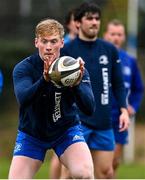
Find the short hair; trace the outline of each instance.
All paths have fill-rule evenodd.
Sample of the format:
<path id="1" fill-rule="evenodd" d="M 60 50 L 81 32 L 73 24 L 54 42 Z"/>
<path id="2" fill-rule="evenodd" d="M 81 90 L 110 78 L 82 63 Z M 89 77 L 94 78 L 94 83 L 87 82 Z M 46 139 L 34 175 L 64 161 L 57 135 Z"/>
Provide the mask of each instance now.
<path id="1" fill-rule="evenodd" d="M 73 16 L 74 18 L 75 10 L 76 9 L 72 9 L 70 10 L 69 10 L 65 17 L 65 25 L 67 26 L 70 22 L 72 19 Z"/>
<path id="2" fill-rule="evenodd" d="M 56 20 L 47 18 L 48 19 L 45 19 L 39 22 L 36 27 L 35 29 L 35 33 L 36 37 L 43 36 L 41 37 L 48 35 L 59 34 L 61 39 L 62 37 L 63 39 L 64 33 L 64 29 L 63 25 Z"/>
<path id="3" fill-rule="evenodd" d="M 109 21 L 106 26 L 105 31 L 109 30 L 108 29 L 109 24 L 110 25 L 119 26 L 123 26 L 125 30 L 125 26 L 122 21 L 117 19 L 112 19 L 114 20 Z"/>
<path id="4" fill-rule="evenodd" d="M 111 25 L 115 25 L 118 26 L 119 25 L 124 26 L 124 25 L 121 20 L 115 19 L 112 20 L 107 23 L 107 26 L 111 24 Z"/>
<path id="5" fill-rule="evenodd" d="M 87 13 L 94 13 L 92 14 L 98 13 L 100 19 L 101 17 L 101 9 L 100 8 L 96 3 L 92 2 L 86 2 L 82 3 L 78 8 L 76 8 L 74 19 L 77 21 L 81 21 L 82 17 Z"/>

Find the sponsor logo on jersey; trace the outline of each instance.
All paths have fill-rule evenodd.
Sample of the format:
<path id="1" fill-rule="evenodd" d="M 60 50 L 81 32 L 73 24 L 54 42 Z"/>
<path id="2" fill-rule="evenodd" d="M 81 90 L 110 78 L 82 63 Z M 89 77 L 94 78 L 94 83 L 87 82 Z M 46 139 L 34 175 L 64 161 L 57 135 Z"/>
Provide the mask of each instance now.
<path id="1" fill-rule="evenodd" d="M 56 92 L 55 93 L 55 106 L 54 110 L 53 119 L 54 122 L 58 121 L 59 118 L 61 118 L 61 114 L 60 105 L 61 97 L 61 93 L 59 92 L 60 93 Z"/>
<path id="2" fill-rule="evenodd" d="M 22 144 L 20 143 L 16 143 L 14 150 L 14 153 L 17 153 L 15 152 L 21 151 L 22 147 Z"/>
<path id="3" fill-rule="evenodd" d="M 106 55 L 102 55 L 101 57 L 100 55 L 99 62 L 101 64 L 106 65 L 110 62 L 108 62 L 108 57 Z"/>
<path id="4" fill-rule="evenodd" d="M 109 104 L 109 83 L 108 72 L 108 68 L 102 68 L 102 72 L 103 84 L 103 93 L 101 95 L 101 103 L 102 105 L 106 105 Z"/>
<path id="5" fill-rule="evenodd" d="M 118 63 L 120 63 L 122 61 L 119 59 L 115 61 Z"/>
<path id="6" fill-rule="evenodd" d="M 83 140 L 84 140 L 84 137 L 83 136 L 75 135 L 72 140 L 72 141 Z"/>
<path id="7" fill-rule="evenodd" d="M 82 79 L 82 82 L 85 83 L 90 83 L 90 78 L 88 76 L 86 79 Z"/>

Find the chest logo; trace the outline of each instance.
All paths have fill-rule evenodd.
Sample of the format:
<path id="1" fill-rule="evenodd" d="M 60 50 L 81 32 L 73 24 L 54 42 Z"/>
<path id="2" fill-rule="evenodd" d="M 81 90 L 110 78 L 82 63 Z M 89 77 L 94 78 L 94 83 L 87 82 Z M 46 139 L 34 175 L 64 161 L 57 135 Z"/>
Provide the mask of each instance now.
<path id="1" fill-rule="evenodd" d="M 101 55 L 99 59 L 99 64 L 107 65 L 109 62 L 108 61 L 108 57 L 105 55 Z"/>
<path id="2" fill-rule="evenodd" d="M 61 98 L 61 93 L 59 93 L 55 92 L 55 104 L 53 116 L 53 120 L 54 122 L 58 121 L 59 118 L 61 118 L 61 110 L 60 106 Z"/>

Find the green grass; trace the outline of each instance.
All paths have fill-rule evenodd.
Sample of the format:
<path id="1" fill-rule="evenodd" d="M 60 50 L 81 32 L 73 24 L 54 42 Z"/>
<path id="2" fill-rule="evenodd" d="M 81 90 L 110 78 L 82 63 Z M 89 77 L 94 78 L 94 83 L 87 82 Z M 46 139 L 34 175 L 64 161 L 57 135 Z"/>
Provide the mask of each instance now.
<path id="1" fill-rule="evenodd" d="M 135 164 L 127 165 L 121 165 L 121 166 L 118 170 L 118 176 L 116 176 L 120 179 L 145 179 L 145 165 L 141 164 L 139 164 L 133 163 Z"/>
<path id="2" fill-rule="evenodd" d="M 118 170 L 117 177 L 119 179 L 145 179 L 145 165 L 136 163 L 130 165 L 126 165 L 122 164 Z M 0 178 L 3 179 L 7 179 L 10 164 L 10 160 L 6 159 L 1 159 L 0 157 Z M 35 179 L 48 179 L 49 169 L 49 163 L 47 159 L 42 166 L 37 174 L 36 173 Z"/>

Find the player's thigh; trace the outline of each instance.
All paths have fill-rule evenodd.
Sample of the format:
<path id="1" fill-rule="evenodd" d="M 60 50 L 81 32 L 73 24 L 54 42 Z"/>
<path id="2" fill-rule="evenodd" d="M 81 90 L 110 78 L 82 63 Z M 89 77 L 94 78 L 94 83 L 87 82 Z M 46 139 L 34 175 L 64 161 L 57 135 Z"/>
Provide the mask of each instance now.
<path id="1" fill-rule="evenodd" d="M 33 177 L 40 167 L 42 163 L 42 161 L 34 159 L 24 156 L 14 156 L 11 163 L 9 174 L 9 178 L 12 179 L 16 179 L 14 178 L 21 179 L 26 179 L 30 178 L 29 179 L 33 178 Z"/>
<path id="2" fill-rule="evenodd" d="M 61 174 L 60 179 L 69 179 L 70 177 L 70 173 L 68 169 L 62 164 L 61 167 Z"/>
<path id="3" fill-rule="evenodd" d="M 60 178 L 61 170 L 61 163 L 59 159 L 55 153 L 53 153 L 50 164 L 50 174 L 49 172 L 50 176 L 49 174 L 50 179 L 59 179 Z"/>
<path id="4" fill-rule="evenodd" d="M 85 166 L 89 168 L 93 168 L 92 165 L 93 167 L 92 159 L 89 149 L 86 143 L 84 142 L 78 142 L 76 143 L 75 143 L 69 146 L 60 157 L 60 159 L 68 169 L 70 169 L 74 168 L 74 163 L 76 167 L 76 168 L 81 166 Z"/>
<path id="5" fill-rule="evenodd" d="M 101 171 L 105 171 L 106 169 L 106 171 L 112 167 L 112 165 L 114 153 L 113 151 L 105 151 L 91 150 L 91 152 L 94 164 L 94 168 L 96 171 L 96 169 Z"/>

